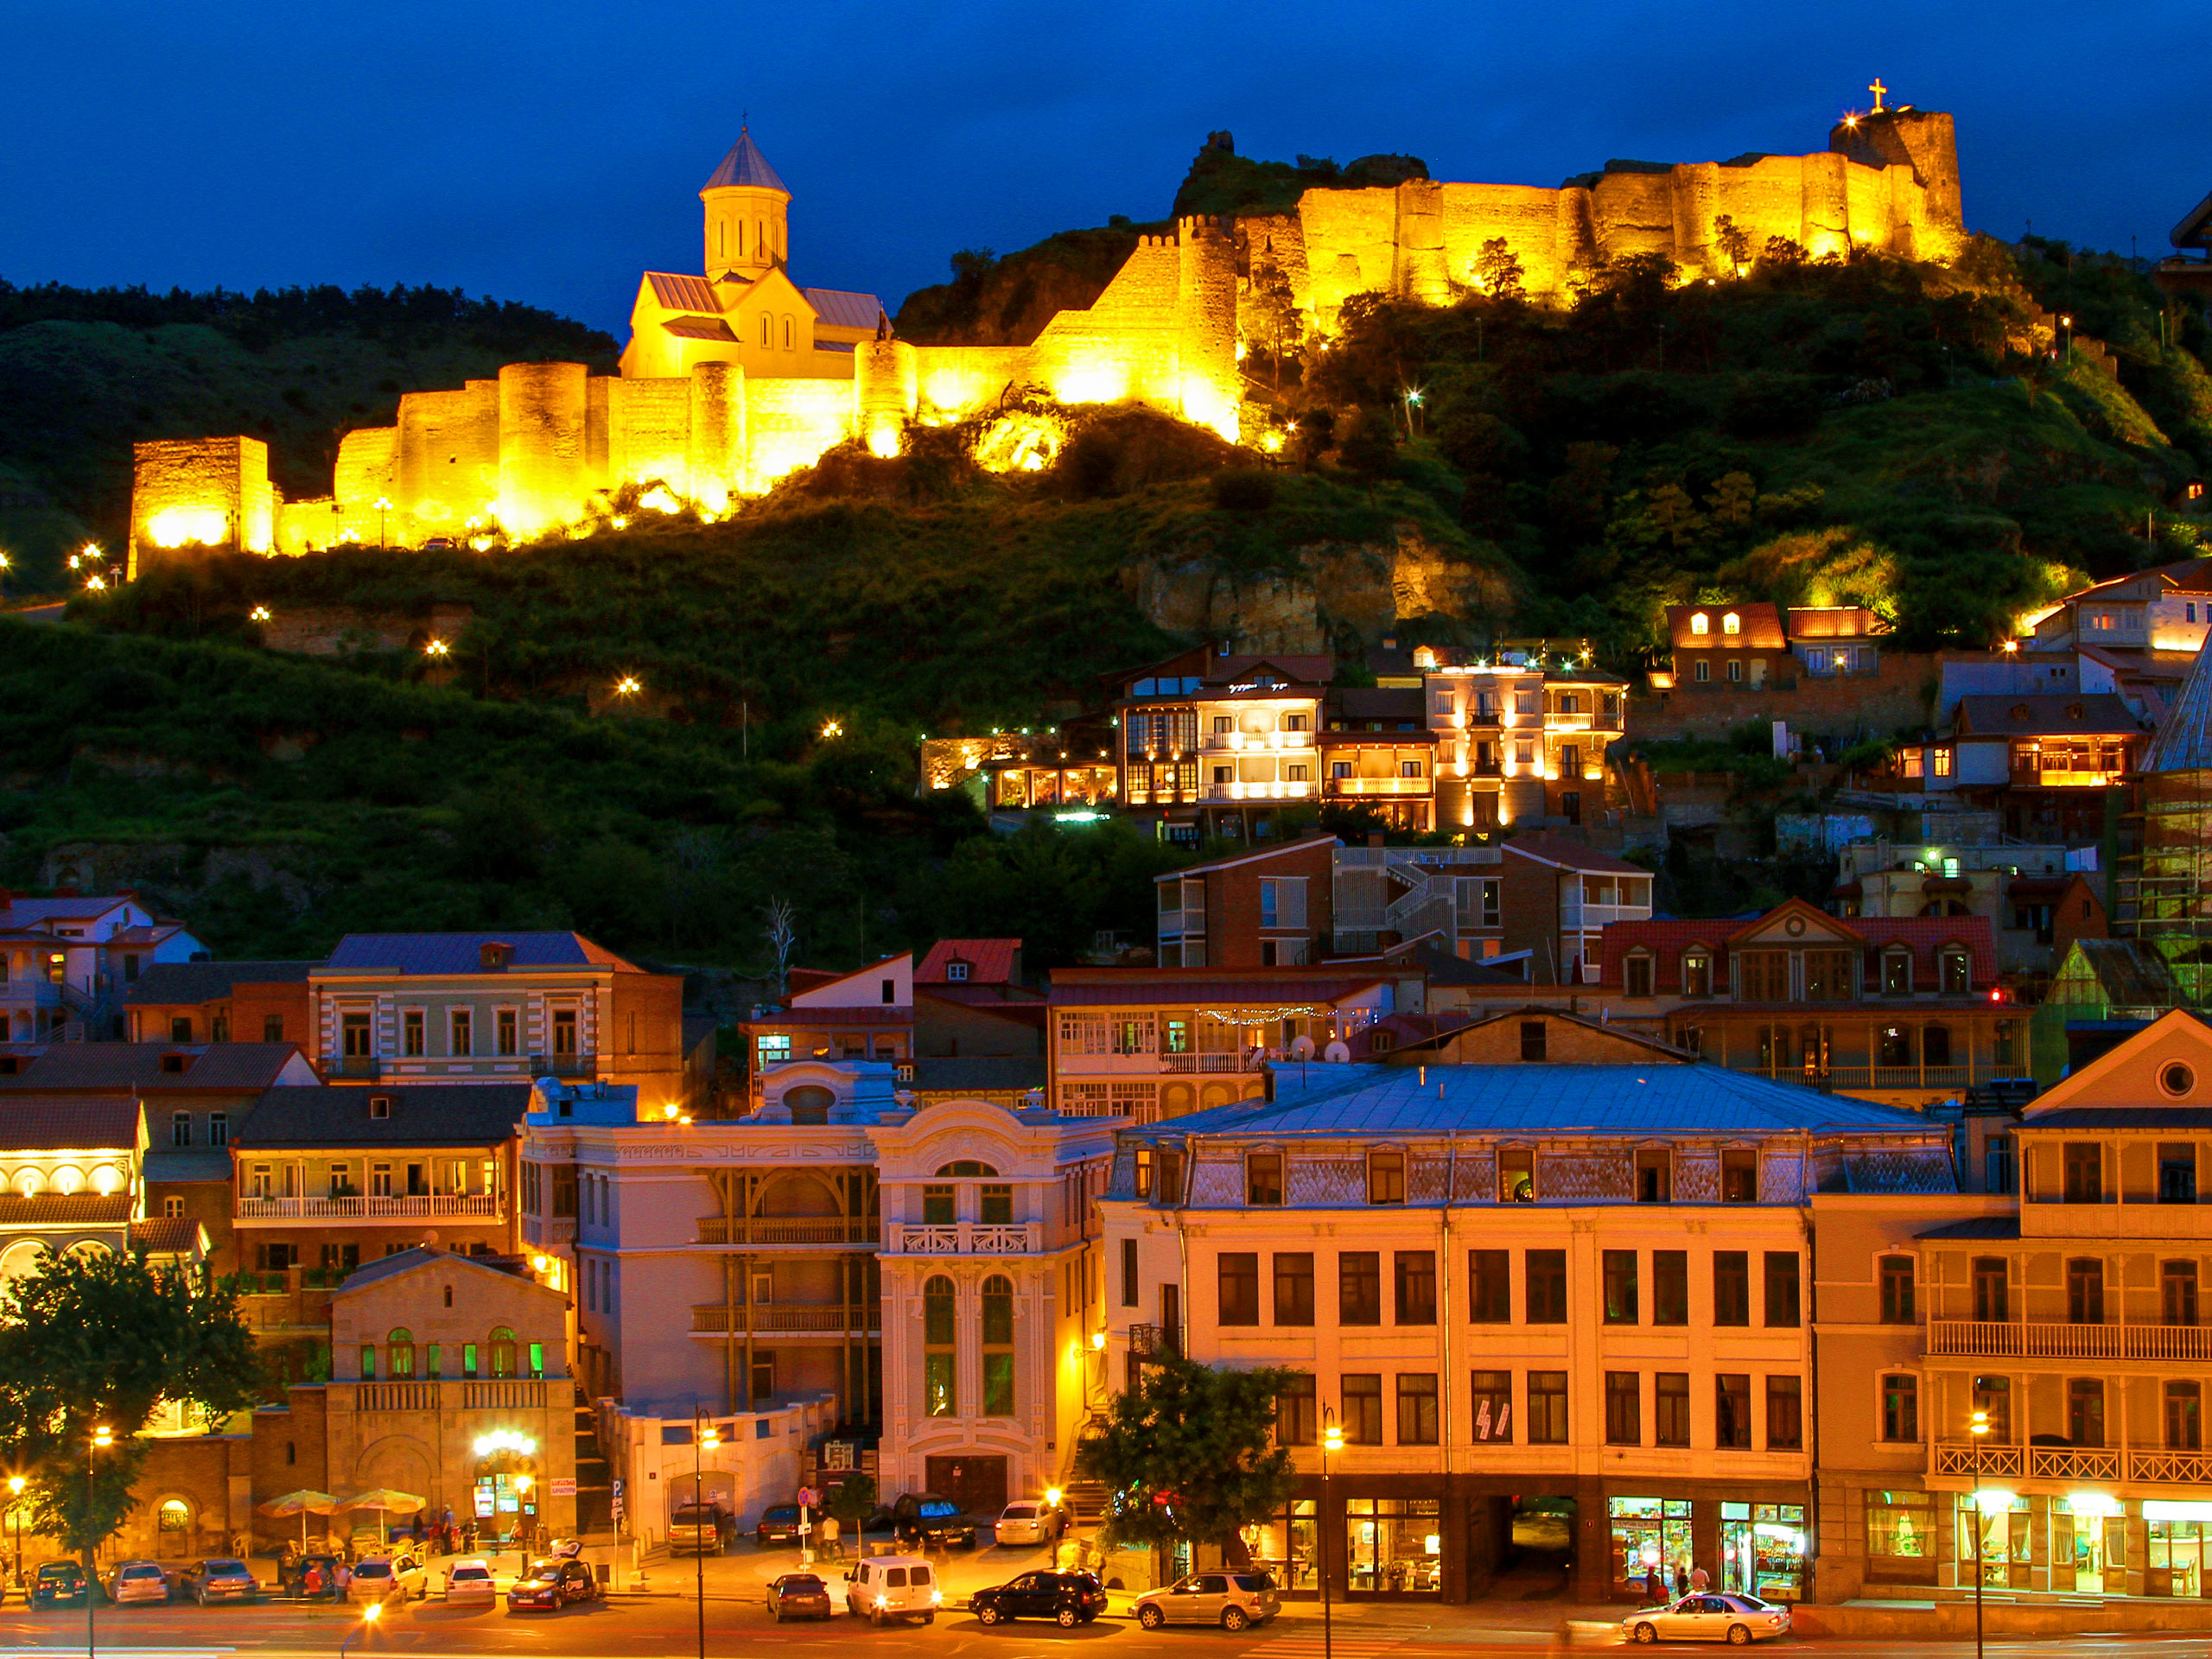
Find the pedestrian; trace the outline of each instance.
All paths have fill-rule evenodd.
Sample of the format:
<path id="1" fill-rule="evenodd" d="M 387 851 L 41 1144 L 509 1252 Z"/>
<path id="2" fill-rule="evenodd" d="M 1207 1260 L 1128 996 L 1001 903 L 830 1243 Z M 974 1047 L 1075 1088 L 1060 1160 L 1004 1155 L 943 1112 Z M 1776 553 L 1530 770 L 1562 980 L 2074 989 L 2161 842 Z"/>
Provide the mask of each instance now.
<path id="1" fill-rule="evenodd" d="M 1675 1565 L 1673 1578 L 1673 1590 L 1675 1598 L 1678 1599 L 1688 1594 L 1688 1580 L 1687 1567 L 1679 1558 Z"/>
<path id="2" fill-rule="evenodd" d="M 1665 1601 L 1664 1587 L 1656 1563 L 1652 1563 L 1647 1567 L 1645 1577 L 1645 1591 L 1647 1599 L 1653 1605 L 1662 1605 Z"/>
<path id="3" fill-rule="evenodd" d="M 312 1598 L 321 1594 L 322 1587 L 322 1572 L 319 1563 L 310 1560 L 300 1579 L 301 1592 L 304 1597 Z"/>
<path id="4" fill-rule="evenodd" d="M 835 1516 L 825 1515 L 820 1524 L 819 1534 L 825 1554 L 835 1558 L 842 1558 L 840 1538 L 840 1523 Z"/>
<path id="5" fill-rule="evenodd" d="M 1690 1575 L 1691 1593 L 1702 1593 L 1707 1591 L 1709 1582 L 1708 1575 L 1702 1567 L 1694 1567 Z"/>
<path id="6" fill-rule="evenodd" d="M 475 1523 L 473 1519 L 465 1523 L 463 1532 L 463 1553 L 471 1555 L 477 1554 L 477 1535 Z"/>
<path id="7" fill-rule="evenodd" d="M 414 1542 L 418 1546 L 423 1542 L 424 1536 L 424 1526 L 421 1512 L 418 1510 L 412 1518 L 411 1529 L 411 1536 Z"/>
<path id="8" fill-rule="evenodd" d="M 342 1602 L 348 1599 L 352 1578 L 350 1567 L 341 1559 L 334 1565 L 333 1577 L 334 1599 Z"/>

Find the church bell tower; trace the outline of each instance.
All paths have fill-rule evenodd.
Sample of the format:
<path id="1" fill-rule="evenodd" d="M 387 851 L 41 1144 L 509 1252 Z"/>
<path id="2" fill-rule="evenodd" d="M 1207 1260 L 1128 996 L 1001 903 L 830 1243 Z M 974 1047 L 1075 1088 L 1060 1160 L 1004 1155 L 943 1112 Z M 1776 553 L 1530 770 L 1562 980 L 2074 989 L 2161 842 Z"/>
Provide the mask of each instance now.
<path id="1" fill-rule="evenodd" d="M 750 137 L 747 128 L 699 194 L 704 206 L 704 272 L 710 282 L 731 276 L 749 282 L 788 263 L 787 212 L 791 194 Z"/>

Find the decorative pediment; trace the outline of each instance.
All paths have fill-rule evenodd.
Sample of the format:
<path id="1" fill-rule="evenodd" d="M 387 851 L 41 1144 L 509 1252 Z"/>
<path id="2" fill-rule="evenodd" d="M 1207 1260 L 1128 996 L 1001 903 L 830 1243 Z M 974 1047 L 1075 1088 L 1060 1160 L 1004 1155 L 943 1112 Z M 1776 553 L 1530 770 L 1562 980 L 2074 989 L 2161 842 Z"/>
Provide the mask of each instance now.
<path id="1" fill-rule="evenodd" d="M 1830 916 L 1802 899 L 1794 898 L 1755 920 L 1729 938 L 1731 949 L 1824 945 L 1859 949 L 1865 943 L 1863 937 L 1838 918 Z"/>

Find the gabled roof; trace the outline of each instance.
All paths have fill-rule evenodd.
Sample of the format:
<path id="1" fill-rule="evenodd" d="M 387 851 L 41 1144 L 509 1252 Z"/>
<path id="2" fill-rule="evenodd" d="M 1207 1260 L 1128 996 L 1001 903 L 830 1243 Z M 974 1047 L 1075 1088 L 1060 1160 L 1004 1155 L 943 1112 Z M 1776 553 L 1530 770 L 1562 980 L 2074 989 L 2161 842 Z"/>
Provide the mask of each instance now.
<path id="1" fill-rule="evenodd" d="M 749 137 L 749 128 L 742 128 L 740 137 L 703 187 L 702 191 L 734 187 L 760 188 L 791 194 Z"/>
<path id="2" fill-rule="evenodd" d="M 660 324 L 663 332 L 673 337 L 701 340 L 723 343 L 736 343 L 736 336 L 727 322 L 719 318 L 686 315 L 664 321 Z"/>
<path id="3" fill-rule="evenodd" d="M 2139 767 L 2145 774 L 2212 770 L 2212 653 L 2201 651 L 2141 758 Z"/>
<path id="4" fill-rule="evenodd" d="M 1503 844 L 1505 852 L 1561 868 L 1598 874 L 1612 874 L 1650 877 L 1651 870 L 1560 836 L 1541 833 L 1517 836 Z"/>
<path id="5" fill-rule="evenodd" d="M 961 984 L 1004 984 L 1010 981 L 1022 941 L 1010 938 L 940 939 L 915 968 L 913 976 L 916 985 L 950 983 L 945 966 L 955 960 L 966 963 L 969 969 Z"/>
<path id="6" fill-rule="evenodd" d="M 526 1282 L 512 1257 L 479 1258 L 417 1245 L 368 1262 L 349 1274 L 333 1294 L 341 1296 L 368 1289 L 385 1281 L 421 1268 L 435 1267 L 447 1271 L 496 1274 L 503 1279 Z"/>
<path id="7" fill-rule="evenodd" d="M 1258 851 L 1241 853 L 1182 867 L 1155 876 L 1155 884 L 1175 881 L 1181 878 L 1278 859 L 1294 854 L 1310 854 L 1318 849 L 1338 849 L 1344 844 L 1335 836 L 1319 836 L 1284 842 Z"/>
<path id="8" fill-rule="evenodd" d="M 2113 693 L 2040 693 L 2013 696 L 1971 694 L 1959 699 L 1958 729 L 1961 736 L 2023 736 L 2136 734 L 2143 725 L 2122 698 Z"/>
<path id="9" fill-rule="evenodd" d="M 1712 979 L 1715 992 L 1724 992 L 1729 982 L 1729 955 L 1732 950 L 1814 944 L 1866 953 L 1902 944 L 1911 950 L 1915 985 L 1940 985 L 1940 953 L 1946 945 L 1964 944 L 1969 957 L 1969 992 L 1985 992 L 1997 982 L 1997 954 L 1990 920 L 1985 917 L 1886 917 L 1839 918 L 1793 899 L 1749 922 L 1741 918 L 1692 919 L 1668 918 L 1611 923 L 1604 929 L 1601 984 L 1618 990 L 1624 984 L 1623 961 L 1633 951 L 1649 952 L 1654 958 L 1654 991 L 1665 993 L 1681 990 L 1682 952 L 1695 944 L 1712 952 Z M 1808 931 L 1796 938 L 1767 938 L 1760 937 L 1795 910 L 1806 918 Z M 1862 1006 L 1878 1007 L 1878 999 L 1871 999 Z"/>
<path id="10" fill-rule="evenodd" d="M 0 1093 L 0 1153 L 76 1150 L 136 1149 L 139 1144 L 140 1106 L 129 1096 L 87 1096 Z"/>
<path id="11" fill-rule="evenodd" d="M 820 970 L 792 970 L 787 1002 L 796 1007 L 796 999 L 801 995 L 811 996 L 866 974 L 880 977 L 887 972 L 895 978 L 899 963 L 906 962 L 911 974 L 912 951 L 889 956 L 841 973 L 824 973 Z M 880 1004 L 880 993 L 861 1006 L 892 1008 L 894 1005 Z M 818 1009 L 829 1007 L 834 1005 L 817 1002 L 810 1006 Z M 800 973 L 807 975 L 807 982 L 800 982 Z M 899 1014 L 902 1020 L 908 1017 L 901 1008 Z"/>
<path id="12" fill-rule="evenodd" d="M 481 952 L 486 944 L 505 944 L 509 949 L 507 970 L 603 967 L 622 971 L 638 971 L 631 964 L 574 931 L 481 931 L 446 933 L 352 934 L 344 937 L 322 966 L 322 970 L 390 970 L 404 975 L 472 975 L 482 972 Z"/>
<path id="13" fill-rule="evenodd" d="M 0 1075 L 0 1102 L 14 1089 L 28 1093 L 136 1092 L 142 1094 L 257 1092 L 275 1084 L 289 1069 L 301 1075 L 313 1075 L 294 1045 L 286 1043 L 230 1043 L 206 1045 L 151 1043 L 86 1043 L 54 1045 L 40 1052 L 14 1075 Z M 181 1069 L 168 1069 L 164 1060 L 181 1060 Z"/>
<path id="14" fill-rule="evenodd" d="M 1672 606 L 1665 608 L 1672 644 L 1677 649 L 1782 650 L 1788 643 L 1778 607 L 1770 601 L 1738 603 Z M 1733 613 L 1740 621 L 1740 632 L 1732 635 L 1724 632 L 1724 617 Z M 1708 619 L 1708 632 L 1700 635 L 1693 631 L 1691 618 L 1700 613 Z"/>
<path id="15" fill-rule="evenodd" d="M 151 964 L 142 969 L 139 980 L 123 998 L 127 1006 L 200 1004 L 231 995 L 239 983 L 304 983 L 317 963 L 307 961 L 236 961 Z"/>
<path id="16" fill-rule="evenodd" d="M 0 903 L 0 928 L 26 927 L 54 921 L 93 921 L 133 901 L 122 896 L 34 898 L 10 893 L 5 903 Z"/>
<path id="17" fill-rule="evenodd" d="M 2176 1006 L 2182 998 L 2164 957 L 2133 940 L 2108 938 L 2076 938 L 2055 978 L 2054 991 L 2077 959 L 2110 1008 L 2163 1008 Z"/>
<path id="18" fill-rule="evenodd" d="M 267 1089 L 232 1135 L 232 1145 L 243 1150 L 374 1145 L 490 1147 L 514 1137 L 529 1108 L 531 1090 L 526 1084 L 417 1084 L 326 1087 L 282 1087 Z M 387 1116 L 373 1116 L 373 1101 L 388 1101 Z"/>
<path id="19" fill-rule="evenodd" d="M 878 296 L 868 293 L 804 287 L 801 291 L 822 322 L 838 327 L 874 330 L 885 319 L 885 309 Z"/>
<path id="20" fill-rule="evenodd" d="M 701 276 L 649 271 L 644 273 L 645 282 L 651 286 L 656 302 L 668 309 L 690 313 L 718 314 L 721 308 L 712 286 Z"/>

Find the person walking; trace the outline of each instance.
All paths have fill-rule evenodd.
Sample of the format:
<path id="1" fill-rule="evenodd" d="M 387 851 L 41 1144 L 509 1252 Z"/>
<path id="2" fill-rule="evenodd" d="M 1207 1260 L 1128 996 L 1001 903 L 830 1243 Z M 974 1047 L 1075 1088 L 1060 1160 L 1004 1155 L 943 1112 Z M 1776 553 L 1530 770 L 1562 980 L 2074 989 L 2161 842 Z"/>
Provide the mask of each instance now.
<path id="1" fill-rule="evenodd" d="M 1708 1575 L 1703 1567 L 1694 1567 L 1690 1575 L 1690 1588 L 1692 1593 L 1704 1593 L 1709 1586 Z"/>
<path id="2" fill-rule="evenodd" d="M 819 1535 L 824 1554 L 836 1559 L 842 1559 L 840 1523 L 834 1516 L 824 1515 L 820 1523 Z"/>
<path id="3" fill-rule="evenodd" d="M 1666 1599 L 1663 1583 L 1656 1562 L 1647 1567 L 1644 1586 L 1648 1600 L 1654 1605 L 1664 1605 Z"/>

